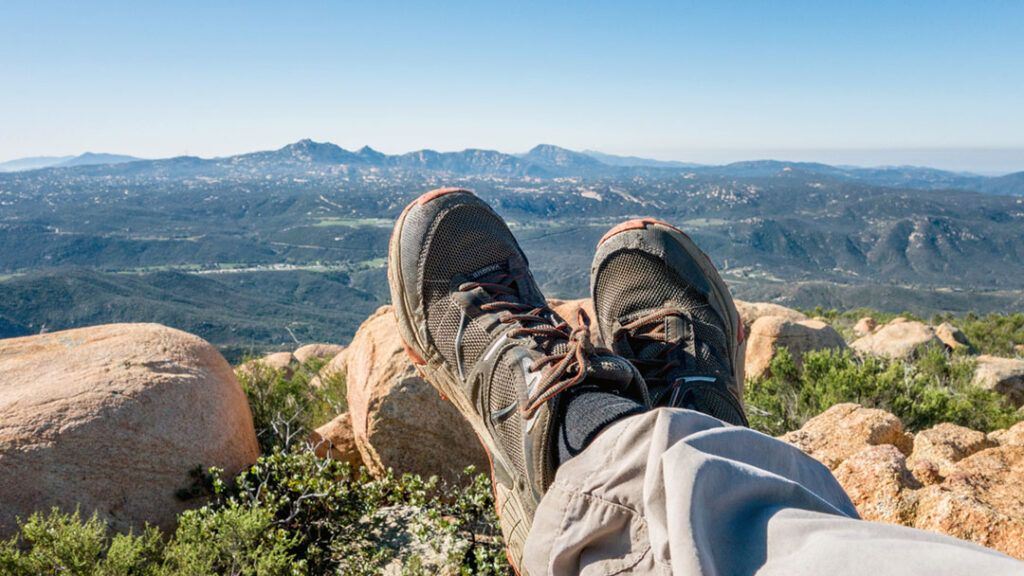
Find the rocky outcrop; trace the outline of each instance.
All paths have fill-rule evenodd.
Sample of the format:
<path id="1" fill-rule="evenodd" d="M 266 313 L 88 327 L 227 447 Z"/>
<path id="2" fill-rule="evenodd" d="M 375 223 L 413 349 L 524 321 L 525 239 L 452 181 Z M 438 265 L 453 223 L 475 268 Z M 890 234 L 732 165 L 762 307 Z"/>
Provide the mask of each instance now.
<path id="1" fill-rule="evenodd" d="M 965 334 L 958 328 L 947 322 L 944 322 L 935 328 L 936 337 L 951 350 L 958 350 L 973 351 L 973 346 Z"/>
<path id="2" fill-rule="evenodd" d="M 1024 445 L 1024 420 L 1008 429 L 1003 430 L 999 430 L 992 432 L 987 435 L 988 439 L 1000 445 L 1006 446 L 1013 445 Z"/>
<path id="3" fill-rule="evenodd" d="M 778 316 L 763 316 L 754 321 L 747 336 L 745 367 L 746 378 L 754 378 L 768 375 L 770 364 L 776 352 L 783 347 L 789 351 L 798 366 L 802 363 L 803 355 L 807 352 L 826 349 L 846 349 L 847 345 L 842 336 L 826 323 L 816 320 L 802 320 L 794 321 Z"/>
<path id="4" fill-rule="evenodd" d="M 487 458 L 472 429 L 450 402 L 441 399 L 437 391 L 419 376 L 405 353 L 390 306 L 382 306 L 362 324 L 345 353 L 345 366 L 349 411 L 355 441 L 364 463 L 372 474 L 378 475 L 391 468 L 398 472 L 409 472 L 452 479 L 471 463 L 481 470 L 488 469 Z"/>
<path id="5" fill-rule="evenodd" d="M 901 421 L 893 415 L 882 410 L 864 408 L 857 404 L 845 403 L 835 405 L 816 417 L 808 421 L 801 429 L 784 435 L 781 439 L 792 444 L 833 469 L 866 446 L 887 445 L 895 446 L 903 455 L 910 455 L 913 445 L 913 436 L 905 432 Z"/>
<path id="6" fill-rule="evenodd" d="M 874 332 L 878 326 L 877 321 L 871 317 L 863 317 L 856 323 L 853 329 L 854 335 L 858 337 L 864 337 Z"/>
<path id="7" fill-rule="evenodd" d="M 304 345 L 297 349 L 292 353 L 296 361 L 300 363 L 304 363 L 314 358 L 326 361 L 329 361 L 343 351 L 345 347 L 341 345 L 318 343 Z"/>
<path id="8" fill-rule="evenodd" d="M 904 359 L 912 357 L 923 347 L 942 344 L 932 328 L 921 322 L 898 318 L 873 332 L 854 341 L 850 346 L 859 353 L 898 359 Z"/>
<path id="9" fill-rule="evenodd" d="M 990 547 L 1020 559 L 1024 559 L 1024 455 L 1024 421 L 1009 429 L 986 434 L 951 424 L 941 424 L 912 436 L 905 433 L 898 419 L 884 411 L 867 409 L 851 404 L 841 404 L 810 420 L 799 430 L 782 437 L 828 465 L 864 519 L 905 525 L 946 534 Z"/>
<path id="10" fill-rule="evenodd" d="M 316 429 L 311 435 L 309 442 L 317 455 L 323 458 L 329 458 L 348 463 L 352 472 L 357 471 L 362 464 L 362 459 L 356 443 L 352 428 L 350 415 L 346 412 L 339 415 L 329 422 Z"/>
<path id="11" fill-rule="evenodd" d="M 1024 498 L 1021 493 L 1024 482 L 1024 446 L 1010 445 L 982 450 L 958 462 L 955 472 L 940 483 L 915 492 L 917 512 L 912 525 L 917 528 L 939 532 L 980 544 L 1024 560 Z"/>
<path id="12" fill-rule="evenodd" d="M 1003 358 L 986 355 L 981 355 L 976 358 L 977 363 L 973 383 L 982 388 L 996 391 L 1004 395 L 1017 407 L 1024 405 L 1024 360 Z"/>
<path id="13" fill-rule="evenodd" d="M 294 372 L 294 365 L 296 359 L 291 352 L 282 352 L 272 353 L 257 359 L 250 360 L 238 366 L 236 370 L 240 376 L 245 376 L 254 377 L 262 371 L 274 371 L 281 372 L 285 378 L 290 379 Z"/>
<path id="14" fill-rule="evenodd" d="M 928 483 L 933 483 L 936 479 L 929 470 L 936 469 L 941 479 L 955 473 L 957 463 L 967 457 L 984 449 L 994 446 L 996 442 L 988 439 L 985 433 L 949 423 L 943 423 L 914 435 L 914 447 L 908 464 L 914 469 L 928 470 Z M 931 464 L 922 466 L 925 461 Z"/>
<path id="15" fill-rule="evenodd" d="M 843 487 L 860 514 L 865 518 L 897 524 L 906 524 L 912 522 L 914 513 L 913 499 L 908 496 L 918 485 L 916 480 L 908 469 L 905 454 L 889 443 L 864 447 L 841 462 L 834 470 L 834 475 Z"/>
<path id="16" fill-rule="evenodd" d="M 748 302 L 739 300 L 735 300 L 735 304 L 738 312 L 744 325 L 745 333 L 749 333 L 754 322 L 761 317 L 768 316 L 778 317 L 793 322 L 808 320 L 807 316 L 800 312 L 777 304 L 769 303 Z"/>
<path id="17" fill-rule="evenodd" d="M 176 515 L 192 504 L 176 498 L 176 492 L 191 485 L 190 470 L 217 466 L 231 476 L 254 462 L 259 452 L 247 400 L 228 364 L 214 347 L 196 336 L 155 324 L 116 324 L 57 332 L 44 335 L 0 340 L 0 484 L 0 537 L 6 537 L 16 528 L 15 519 L 56 506 L 71 512 L 77 505 L 86 516 L 95 511 L 116 530 L 141 530 L 146 522 L 168 530 L 173 529 Z"/>

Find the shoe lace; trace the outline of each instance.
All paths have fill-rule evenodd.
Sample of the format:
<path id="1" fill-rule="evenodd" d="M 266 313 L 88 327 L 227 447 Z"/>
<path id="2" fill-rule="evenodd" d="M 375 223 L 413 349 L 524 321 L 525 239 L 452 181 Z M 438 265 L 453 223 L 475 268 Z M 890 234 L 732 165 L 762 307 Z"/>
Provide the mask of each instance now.
<path id="1" fill-rule="evenodd" d="M 459 291 L 469 291 L 479 288 L 488 293 L 494 300 L 480 305 L 481 310 L 500 313 L 501 323 L 519 325 L 506 333 L 509 338 L 528 337 L 548 340 L 550 352 L 534 360 L 529 367 L 530 372 L 544 371 L 541 379 L 519 408 L 525 418 L 531 418 L 542 405 L 560 393 L 584 380 L 586 376 L 594 350 L 590 339 L 589 316 L 582 308 L 577 311 L 577 327 L 572 329 L 566 321 L 554 323 L 555 313 L 547 306 L 534 306 L 520 302 L 515 299 L 519 292 L 514 287 L 524 276 L 501 273 L 487 282 L 473 281 L 459 285 Z"/>
<path id="2" fill-rule="evenodd" d="M 612 338 L 614 342 L 626 340 L 632 353 L 625 355 L 640 372 L 647 384 L 653 387 L 667 385 L 671 370 L 683 366 L 679 356 L 675 352 L 683 342 L 681 341 L 669 342 L 664 320 L 670 317 L 686 317 L 685 311 L 677 309 L 666 308 L 642 317 L 623 325 L 613 332 Z"/>

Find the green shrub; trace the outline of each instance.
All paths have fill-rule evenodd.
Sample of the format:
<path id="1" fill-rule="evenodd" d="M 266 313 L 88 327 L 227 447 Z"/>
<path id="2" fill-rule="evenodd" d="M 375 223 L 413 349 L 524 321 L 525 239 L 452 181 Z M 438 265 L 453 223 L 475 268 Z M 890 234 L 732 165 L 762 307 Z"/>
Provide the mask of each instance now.
<path id="1" fill-rule="evenodd" d="M 236 501 L 229 501 L 223 505 L 187 511 L 180 515 L 178 528 L 164 550 L 163 561 L 156 573 L 161 575 L 208 576 L 227 574 L 242 576 L 280 576 L 308 574 L 305 560 L 293 554 L 296 544 L 302 539 L 299 535 L 290 533 L 276 524 L 274 510 L 270 506 L 242 504 Z"/>
<path id="2" fill-rule="evenodd" d="M 417 564 L 418 560 L 406 554 L 408 545 L 402 538 L 416 537 L 421 547 L 446 552 L 448 565 L 462 568 L 468 574 L 500 574 L 508 569 L 494 511 L 489 478 L 470 468 L 465 471 L 465 478 L 451 485 L 441 485 L 436 477 L 425 479 L 415 475 L 387 475 L 376 480 L 364 472 L 354 480 L 345 463 L 317 458 L 310 450 L 279 451 L 263 457 L 250 469 L 238 476 L 233 486 L 220 485 L 215 490 L 223 501 L 273 509 L 275 525 L 298 537 L 290 552 L 305 560 L 311 573 L 376 574 L 388 563 L 398 558 L 408 568 Z M 395 524 L 395 510 L 410 510 L 411 518 L 401 518 L 402 530 L 387 530 L 389 523 Z"/>
<path id="3" fill-rule="evenodd" d="M 1018 345 L 1024 345 L 1024 313 L 1003 314 L 990 314 L 980 317 L 970 313 L 959 319 L 940 318 L 944 321 L 948 320 L 958 326 L 964 333 L 975 347 L 982 353 L 1004 356 L 1021 355 L 1013 348 Z"/>
<path id="4" fill-rule="evenodd" d="M 371 575 L 380 573 L 390 562 L 400 562 L 407 574 L 436 573 L 438 559 L 461 574 L 509 574 L 487 476 L 467 468 L 464 480 L 451 486 L 410 474 L 373 479 L 366 473 L 354 479 L 345 463 L 317 458 L 307 447 L 287 451 L 275 450 L 230 482 L 224 482 L 215 470 L 203 477 L 212 498 L 206 506 L 180 514 L 176 531 L 164 540 L 156 528 L 148 528 L 140 535 L 111 535 L 106 524 L 95 516 L 83 520 L 77 512 L 66 514 L 54 509 L 49 515 L 35 514 L 22 524 L 19 535 L 0 543 L 0 574 L 16 576 L 67 574 L 87 576 L 211 576 L 223 574 L 274 576 L 309 574 Z"/>
<path id="5" fill-rule="evenodd" d="M 150 527 L 139 536 L 128 534 L 110 535 L 105 523 L 94 514 L 87 519 L 82 519 L 77 511 L 65 514 L 55 508 L 47 514 L 36 512 L 20 525 L 20 534 L 0 543 L 0 573 L 7 575 L 47 575 L 70 574 L 84 576 L 123 576 L 153 574 L 159 561 L 161 546 L 159 531 Z"/>
<path id="6" fill-rule="evenodd" d="M 892 412 L 912 431 L 924 429 L 941 422 L 950 422 L 985 431 L 1006 427 L 1021 419 L 1021 415 L 998 393 L 972 386 L 974 363 L 970 357 L 957 354 L 950 356 L 939 346 L 924 350 L 914 361 L 887 360 L 873 357 L 858 359 L 848 351 L 821 351 L 804 354 L 802 368 L 798 368 L 788 351 L 781 349 L 772 360 L 769 377 L 748 381 L 746 385 L 746 402 L 752 426 L 768 434 L 777 435 L 799 428 L 809 419 L 837 403 L 851 402 Z"/>
<path id="7" fill-rule="evenodd" d="M 283 371 L 273 369 L 259 363 L 250 363 L 251 369 L 237 371 L 239 380 L 248 398 L 262 453 L 269 453 L 279 448 L 286 449 L 306 439 L 311 431 L 347 409 L 345 377 L 343 373 L 335 373 L 319 379 L 319 386 L 311 383 L 326 362 L 314 358 L 298 366 L 290 377 Z"/>

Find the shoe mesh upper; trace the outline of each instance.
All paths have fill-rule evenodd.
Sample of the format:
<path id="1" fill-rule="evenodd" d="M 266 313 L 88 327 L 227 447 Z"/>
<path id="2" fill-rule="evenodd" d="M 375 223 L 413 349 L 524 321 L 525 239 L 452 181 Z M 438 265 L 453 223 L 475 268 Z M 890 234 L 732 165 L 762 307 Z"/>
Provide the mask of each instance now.
<path id="1" fill-rule="evenodd" d="M 516 243 L 501 220 L 484 207 L 473 204 L 464 204 L 453 209 L 440 220 L 429 241 L 422 267 L 423 297 L 429 336 L 449 365 L 456 366 L 456 339 L 462 320 L 462 308 L 451 299 L 453 279 L 496 263 L 506 262 L 517 253 Z M 476 362 L 490 341 L 490 337 L 471 319 L 461 337 L 463 365 L 470 366 Z"/>
<path id="2" fill-rule="evenodd" d="M 691 315 L 694 334 L 696 363 L 685 367 L 688 373 L 700 372 L 726 377 L 730 375 L 727 337 L 722 327 L 723 321 L 702 294 L 676 276 L 675 272 L 653 256 L 640 250 L 623 250 L 616 253 L 606 261 L 598 277 L 594 292 L 599 295 L 596 304 L 599 317 L 617 319 L 624 324 L 667 306 L 681 309 Z M 650 343 L 633 350 L 636 358 L 647 359 L 657 357 L 668 344 Z"/>
<path id="3" fill-rule="evenodd" d="M 598 315 L 603 324 L 615 319 L 622 326 L 667 309 L 680 310 L 691 333 L 681 341 L 653 340 L 635 337 L 647 328 L 656 329 L 664 319 L 654 321 L 649 325 L 622 335 L 624 342 L 611 342 L 613 349 L 639 361 L 636 365 L 645 367 L 644 376 L 656 405 L 669 405 L 697 410 L 734 424 L 747 424 L 741 405 L 729 390 L 734 378 L 724 321 L 712 307 L 705 296 L 683 279 L 661 259 L 640 249 L 628 249 L 615 252 L 603 262 L 595 278 L 594 294 Z M 687 375 L 711 376 L 718 380 L 712 385 L 683 383 Z M 678 365 L 664 372 L 667 363 L 674 360 Z"/>
<path id="4" fill-rule="evenodd" d="M 519 398 L 520 378 L 511 368 L 508 362 L 501 362 L 495 366 L 495 370 L 489 389 L 488 408 L 492 413 L 500 411 L 514 403 L 518 406 Z M 517 408 L 510 414 L 497 422 L 496 429 L 506 453 L 517 473 L 525 477 L 526 473 L 523 452 L 521 447 L 522 441 L 522 419 Z"/>
<path id="5" fill-rule="evenodd" d="M 428 242 L 422 270 L 424 304 L 429 337 L 449 365 L 454 368 L 458 365 L 457 354 L 461 354 L 462 364 L 468 374 L 495 338 L 486 332 L 474 318 L 463 319 L 463 309 L 452 297 L 452 291 L 457 289 L 454 279 L 486 268 L 493 264 L 502 264 L 519 255 L 517 244 L 503 222 L 489 210 L 479 205 L 465 204 L 453 209 L 441 218 Z M 507 359 L 501 358 L 495 362 L 491 379 L 484 387 L 487 397 L 482 400 L 490 413 L 501 411 L 514 403 L 517 409 L 494 422 L 495 431 L 499 434 L 501 446 L 517 473 L 526 475 L 522 444 L 523 421 L 518 409 L 521 391 L 525 385 L 517 369 Z M 565 353 L 567 341 L 538 342 L 538 349 L 546 354 Z M 502 295 L 499 300 L 522 301 L 518 295 Z M 459 341 L 457 335 L 463 320 L 467 323 Z M 487 275 L 477 280 L 487 281 Z"/>

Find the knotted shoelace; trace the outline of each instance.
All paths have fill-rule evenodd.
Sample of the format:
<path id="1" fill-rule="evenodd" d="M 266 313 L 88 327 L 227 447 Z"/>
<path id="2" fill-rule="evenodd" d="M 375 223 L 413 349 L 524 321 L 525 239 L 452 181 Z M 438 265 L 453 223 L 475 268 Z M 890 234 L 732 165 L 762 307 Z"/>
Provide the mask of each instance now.
<path id="1" fill-rule="evenodd" d="M 545 355 L 534 360 L 529 367 L 530 372 L 543 371 L 541 379 L 519 408 L 525 418 L 531 418 L 542 405 L 560 393 L 583 381 L 590 366 L 590 359 L 594 352 L 590 338 L 589 317 L 581 307 L 577 312 L 577 328 L 572 328 L 564 321 L 557 324 L 552 320 L 554 313 L 548 306 L 537 307 L 519 302 L 499 299 L 504 296 L 515 296 L 519 293 L 511 286 L 524 277 L 502 273 L 491 282 L 467 282 L 459 285 L 459 291 L 469 291 L 480 288 L 493 297 L 494 301 L 482 304 L 479 309 L 490 312 L 505 312 L 499 316 L 502 323 L 519 325 L 506 333 L 511 338 L 526 336 L 552 340 L 551 348 L 556 348 L 558 342 L 567 341 L 565 351 Z"/>

